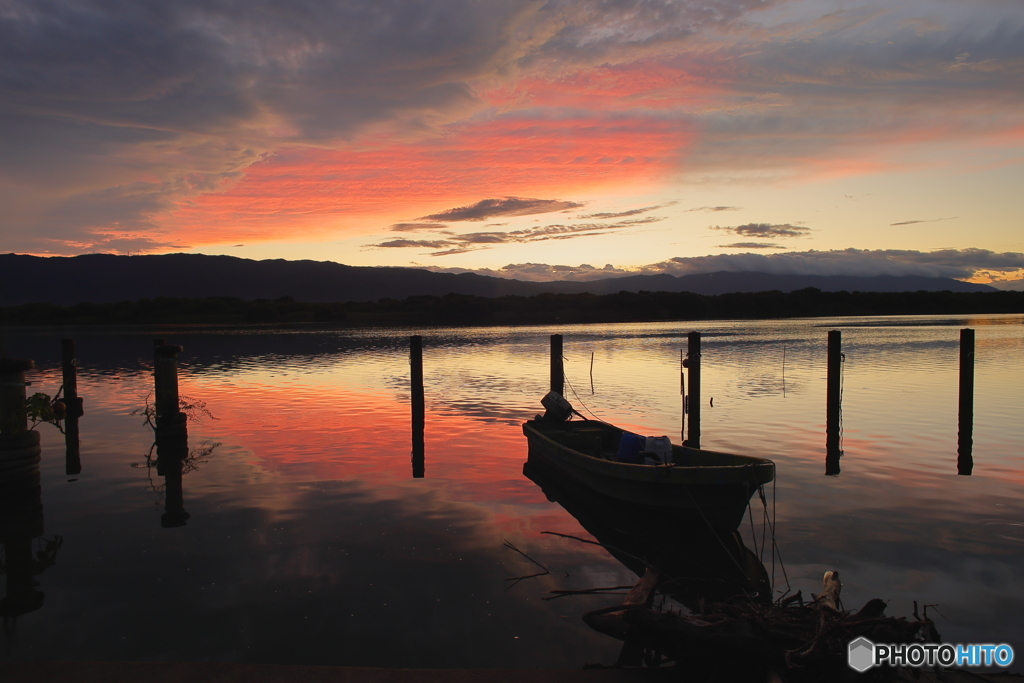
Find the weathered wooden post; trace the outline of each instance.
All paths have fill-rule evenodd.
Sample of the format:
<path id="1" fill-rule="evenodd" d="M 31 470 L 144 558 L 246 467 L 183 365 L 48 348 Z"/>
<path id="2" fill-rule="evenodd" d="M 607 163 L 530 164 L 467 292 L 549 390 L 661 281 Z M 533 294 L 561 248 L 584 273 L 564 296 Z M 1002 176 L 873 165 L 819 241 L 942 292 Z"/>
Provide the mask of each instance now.
<path id="1" fill-rule="evenodd" d="M 833 330 L 828 332 L 827 362 L 826 413 L 826 475 L 836 475 L 840 474 L 839 458 L 842 454 L 840 447 L 840 438 L 842 387 L 842 364 L 843 360 L 841 331 Z"/>
<path id="2" fill-rule="evenodd" d="M 963 328 L 960 333 L 959 380 L 958 441 L 958 474 L 971 476 L 973 469 L 973 411 L 975 347 L 975 329 Z"/>
<path id="3" fill-rule="evenodd" d="M 66 475 L 71 476 L 81 474 L 79 419 L 84 413 L 83 400 L 78 394 L 77 377 L 77 359 L 74 339 L 62 339 L 61 347 L 62 353 L 62 401 L 65 406 L 65 416 L 63 422 L 66 450 L 65 467 Z"/>
<path id="4" fill-rule="evenodd" d="M 564 377 L 563 354 L 563 336 L 559 334 L 553 334 L 550 338 L 550 390 L 564 396 Z"/>
<path id="5" fill-rule="evenodd" d="M 410 339 L 410 369 L 411 403 L 412 459 L 413 478 L 423 478 L 425 474 L 425 405 L 423 379 L 422 350 L 422 337 L 414 334 Z"/>
<path id="6" fill-rule="evenodd" d="M 38 467 L 41 452 L 39 431 L 28 430 L 28 421 L 26 409 L 27 388 L 26 371 L 34 368 L 34 362 L 30 360 L 5 358 L 0 360 L 0 473 L 12 473 Z"/>
<path id="7" fill-rule="evenodd" d="M 180 411 L 180 405 L 177 373 L 178 369 L 177 354 L 183 350 L 181 346 L 164 344 L 162 339 L 156 339 L 154 343 L 154 384 L 156 425 L 158 429 L 164 427 L 173 429 L 178 426 L 184 431 L 186 418 L 185 414 Z"/>
<path id="8" fill-rule="evenodd" d="M 28 431 L 28 421 L 25 407 L 27 395 L 26 388 L 29 384 L 26 380 L 26 371 L 35 368 L 34 361 L 30 360 L 5 358 L 0 360 L 0 433 L 10 435 L 22 433 Z"/>
<path id="9" fill-rule="evenodd" d="M 687 356 L 683 364 L 688 370 L 689 393 L 686 401 L 688 420 L 688 438 L 684 441 L 684 445 L 696 449 L 700 449 L 701 428 L 700 421 L 701 399 L 701 334 L 697 332 L 689 332 L 688 337 Z"/>
<path id="10" fill-rule="evenodd" d="M 83 416 L 83 399 L 78 395 L 77 376 L 77 359 L 74 339 L 62 339 L 62 373 L 63 401 L 66 407 L 66 415 L 78 417 Z"/>

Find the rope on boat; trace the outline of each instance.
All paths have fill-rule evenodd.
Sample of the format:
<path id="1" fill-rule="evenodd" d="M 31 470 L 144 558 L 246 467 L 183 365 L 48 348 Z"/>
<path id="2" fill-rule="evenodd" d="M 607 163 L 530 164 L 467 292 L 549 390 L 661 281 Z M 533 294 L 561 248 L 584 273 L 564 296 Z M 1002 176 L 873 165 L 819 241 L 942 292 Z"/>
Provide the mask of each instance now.
<path id="1" fill-rule="evenodd" d="M 843 451 L 844 430 L 843 425 L 843 412 L 842 408 L 843 402 L 843 395 L 845 387 L 845 353 L 840 353 L 840 380 L 839 423 L 839 454 L 842 455 Z"/>
<path id="2" fill-rule="evenodd" d="M 563 379 L 573 393 L 573 395 L 579 403 L 596 420 L 607 424 L 604 420 L 597 416 L 580 398 L 575 389 L 569 380 L 563 368 Z M 563 361 L 567 359 L 563 357 Z"/>
<path id="3" fill-rule="evenodd" d="M 772 544 L 773 546 L 772 559 L 773 566 L 772 579 L 773 592 L 774 590 L 774 581 L 775 559 L 776 554 L 778 554 L 780 568 L 786 581 L 787 587 L 786 593 L 784 593 L 782 597 L 791 592 L 791 587 L 781 555 L 781 551 L 777 547 L 775 531 L 776 525 L 776 486 L 777 472 L 773 481 L 772 526 Z"/>
<path id="4" fill-rule="evenodd" d="M 770 530 L 772 571 L 771 576 L 771 587 L 774 596 L 776 555 L 778 558 L 779 565 L 787 585 L 787 589 L 783 597 L 791 591 L 791 587 L 781 554 L 777 544 L 775 531 L 776 523 L 776 475 L 773 479 L 772 512 L 769 517 L 767 501 L 763 484 L 758 485 L 758 494 L 763 506 L 762 537 L 759 550 L 753 520 L 752 507 L 748 498 L 748 514 L 751 530 L 751 539 L 754 546 L 754 552 L 763 566 L 764 554 L 768 544 L 765 542 L 766 530 Z M 752 470 L 755 465 L 745 465 Z M 756 483 L 756 475 L 751 481 Z"/>

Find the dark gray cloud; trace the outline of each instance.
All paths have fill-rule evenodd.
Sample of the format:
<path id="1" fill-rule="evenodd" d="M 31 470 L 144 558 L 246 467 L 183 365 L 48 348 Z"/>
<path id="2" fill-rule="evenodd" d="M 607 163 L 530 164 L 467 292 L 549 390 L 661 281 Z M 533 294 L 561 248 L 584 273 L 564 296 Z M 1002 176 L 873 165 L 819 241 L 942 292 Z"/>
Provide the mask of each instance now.
<path id="1" fill-rule="evenodd" d="M 697 173 L 795 167 L 812 158 L 824 160 L 837 153 L 857 158 L 869 147 L 888 145 L 926 130 L 941 130 L 946 140 L 1011 130 L 1020 124 L 1020 118 L 1010 112 L 1024 105 L 1024 89 L 1009 86 L 1024 79 L 1024 10 L 1004 3 L 989 4 L 972 18 L 966 11 L 932 12 L 912 3 L 857 6 L 764 29 L 756 49 L 744 39 L 680 57 L 680 63 L 693 73 L 714 74 L 734 90 L 724 103 L 700 116 L 702 134 L 688 151 L 687 164 Z M 990 118 L 981 112 L 1000 112 Z M 969 108 L 955 103 L 972 102 Z"/>
<path id="2" fill-rule="evenodd" d="M 911 220 L 898 222 L 890 224 L 890 226 L 898 226 L 915 224 L 922 223 L 938 222 L 948 220 L 953 220 L 959 217 L 947 217 L 949 218 L 944 218 L 924 220 Z"/>
<path id="3" fill-rule="evenodd" d="M 717 245 L 720 248 L 754 249 L 786 249 L 786 247 L 773 243 L 760 242 L 736 242 L 736 243 Z"/>
<path id="4" fill-rule="evenodd" d="M 851 248 L 842 250 L 791 252 L 776 254 L 733 254 L 692 257 L 678 257 L 646 267 L 655 271 L 682 274 L 723 271 L 754 271 L 778 274 L 854 275 L 863 276 L 890 275 L 918 275 L 930 277 L 968 278 L 983 271 L 1013 272 L 1024 268 L 1024 253 L 1012 252 L 999 253 L 983 249 L 947 249 L 925 252 L 913 250 L 864 250 Z"/>
<path id="5" fill-rule="evenodd" d="M 711 212 L 734 211 L 741 210 L 741 207 L 725 206 L 704 206 L 695 208 L 687 209 L 686 212 Z"/>
<path id="6" fill-rule="evenodd" d="M 551 224 L 510 231 L 499 231 L 479 232 L 451 235 L 443 240 L 390 240 L 364 246 L 368 248 L 427 248 L 440 250 L 429 254 L 433 256 L 446 256 L 481 249 L 500 244 L 538 242 L 543 241 L 573 239 L 604 234 L 636 226 L 664 221 L 663 217 L 650 216 L 610 223 Z"/>
<path id="7" fill-rule="evenodd" d="M 776 274 L 849 275 L 853 276 L 912 275 L 966 279 L 980 272 L 997 276 L 1001 273 L 1007 278 L 992 285 L 1004 289 L 1024 289 L 1024 280 L 1011 278 L 1024 269 L 1024 252 L 995 252 L 983 249 L 968 248 L 964 249 L 948 249 L 926 252 L 911 250 L 867 250 L 853 249 L 822 251 L 789 252 L 776 254 L 746 253 L 674 258 L 640 267 L 616 267 L 609 263 L 601 270 L 587 264 L 575 267 L 532 263 L 508 265 L 501 269 L 428 268 L 438 272 L 475 272 L 502 277 L 540 281 L 555 279 L 587 280 L 641 274 L 662 274 L 683 275 L 724 271 L 735 272 L 763 272 Z"/>
<path id="8" fill-rule="evenodd" d="M 541 199 L 514 197 L 506 197 L 502 199 L 487 199 L 481 200 L 472 205 L 450 209 L 434 214 L 421 217 L 420 220 L 441 221 L 481 221 L 498 216 L 519 216 L 540 214 L 579 208 L 584 205 L 576 202 L 548 199 Z"/>
<path id="9" fill-rule="evenodd" d="M 401 239 L 382 242 L 373 246 L 384 248 L 432 248 L 434 249 L 441 248 L 450 244 L 450 241 L 444 240 L 431 241 L 427 240 L 416 240 Z"/>
<path id="10" fill-rule="evenodd" d="M 730 232 L 741 236 L 771 238 L 781 238 L 805 236 L 811 232 L 810 228 L 788 224 L 750 223 L 738 226 L 713 226 L 709 229 Z"/>
<path id="11" fill-rule="evenodd" d="M 405 222 L 401 223 L 397 223 L 390 226 L 389 231 L 407 232 L 423 230 L 438 230 L 448 227 L 447 225 L 435 223 L 411 222 Z"/>
<path id="12" fill-rule="evenodd" d="M 605 212 L 582 215 L 577 218 L 582 219 L 601 219 L 622 218 L 642 214 L 651 211 L 678 204 L 678 201 L 667 202 L 667 203 L 618 212 Z"/>

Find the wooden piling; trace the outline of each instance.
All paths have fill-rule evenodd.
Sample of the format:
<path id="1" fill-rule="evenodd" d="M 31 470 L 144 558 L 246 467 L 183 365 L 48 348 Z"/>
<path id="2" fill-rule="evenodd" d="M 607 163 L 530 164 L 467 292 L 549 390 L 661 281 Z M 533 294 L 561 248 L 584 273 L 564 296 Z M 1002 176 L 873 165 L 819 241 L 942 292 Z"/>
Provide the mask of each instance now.
<path id="1" fill-rule="evenodd" d="M 841 454 L 840 440 L 842 386 L 842 364 L 843 360 L 841 331 L 833 330 L 828 332 L 827 362 L 826 431 L 826 443 L 827 459 L 834 459 L 836 472 L 830 472 L 827 464 L 827 474 L 838 474 L 838 458 Z"/>
<path id="2" fill-rule="evenodd" d="M 958 474 L 968 476 L 972 474 L 973 468 L 973 435 L 975 340 L 975 329 L 965 328 L 960 331 L 959 383 L 958 438 L 958 457 L 957 462 Z"/>
<path id="3" fill-rule="evenodd" d="M 67 416 L 79 416 L 83 414 L 82 406 L 83 400 L 78 396 L 77 375 L 77 361 L 75 343 L 74 339 L 61 339 L 63 401 L 66 407 Z"/>
<path id="4" fill-rule="evenodd" d="M 411 403 L 412 459 L 413 478 L 423 478 L 425 474 L 425 404 L 423 380 L 422 347 L 422 337 L 414 334 L 410 339 L 410 369 Z"/>
<path id="5" fill-rule="evenodd" d="M 0 434 L 12 435 L 26 432 L 28 428 L 28 422 L 25 407 L 27 395 L 26 388 L 28 384 L 26 378 L 26 371 L 35 368 L 34 361 L 21 359 L 6 359 L 0 359 Z"/>
<path id="6" fill-rule="evenodd" d="M 37 477 L 41 454 L 40 433 L 36 430 L 29 430 L 26 409 L 27 388 L 26 371 L 34 368 L 34 361 L 19 359 L 0 359 L 0 477 L 18 476 L 35 471 Z"/>
<path id="7" fill-rule="evenodd" d="M 154 343 L 154 382 L 155 404 L 157 426 L 169 426 L 173 424 L 184 423 L 184 416 L 180 410 L 180 405 L 177 373 L 178 369 L 177 354 L 183 350 L 181 346 L 164 344 L 162 339 L 156 339 Z"/>
<path id="8" fill-rule="evenodd" d="M 692 448 L 700 449 L 701 428 L 700 421 L 701 399 L 701 334 L 697 332 L 690 332 L 688 336 L 687 356 L 683 363 L 688 370 L 689 395 L 686 402 L 688 418 L 688 438 L 683 444 Z"/>
<path id="9" fill-rule="evenodd" d="M 550 338 L 550 390 L 564 396 L 564 377 L 563 354 L 563 336 L 559 334 L 553 334 Z"/>

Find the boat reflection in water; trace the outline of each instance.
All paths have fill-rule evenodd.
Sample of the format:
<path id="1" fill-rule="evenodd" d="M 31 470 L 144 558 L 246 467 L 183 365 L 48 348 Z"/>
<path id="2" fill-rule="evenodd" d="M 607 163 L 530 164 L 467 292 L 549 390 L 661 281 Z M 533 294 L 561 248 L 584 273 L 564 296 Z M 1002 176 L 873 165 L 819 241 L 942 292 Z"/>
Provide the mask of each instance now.
<path id="1" fill-rule="evenodd" d="M 524 467 L 524 475 L 540 486 L 549 500 L 558 503 L 568 512 L 619 561 L 639 577 L 650 567 L 660 574 L 659 590 L 692 609 L 698 609 L 700 600 L 723 601 L 738 595 L 754 601 L 771 601 L 771 588 L 767 571 L 754 552 L 745 546 L 738 532 L 713 530 L 699 514 L 688 508 L 646 505 L 630 502 L 600 494 L 572 479 L 532 453 Z"/>

